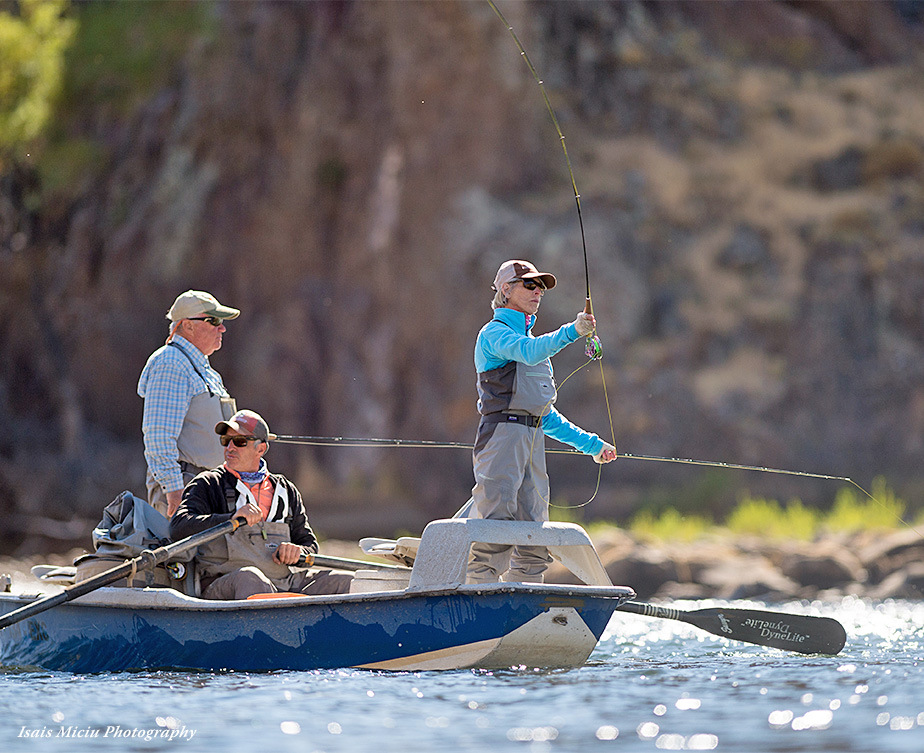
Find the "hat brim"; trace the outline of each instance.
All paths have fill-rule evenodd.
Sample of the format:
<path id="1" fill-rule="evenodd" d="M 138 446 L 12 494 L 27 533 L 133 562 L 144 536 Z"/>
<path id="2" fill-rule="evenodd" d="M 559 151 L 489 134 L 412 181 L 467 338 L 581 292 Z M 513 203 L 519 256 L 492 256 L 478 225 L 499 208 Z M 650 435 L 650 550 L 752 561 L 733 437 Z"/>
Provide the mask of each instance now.
<path id="1" fill-rule="evenodd" d="M 223 319 L 235 319 L 241 314 L 240 310 L 231 307 L 220 305 L 219 306 L 203 311 L 203 314 L 207 316 L 214 316 Z"/>
<path id="2" fill-rule="evenodd" d="M 521 276 L 521 279 L 536 279 L 541 281 L 547 290 L 555 287 L 557 283 L 556 277 L 550 273 L 537 272 L 535 273 L 526 273 Z"/>
<path id="3" fill-rule="evenodd" d="M 231 429 L 240 434 L 244 435 L 248 434 L 246 428 L 233 421 L 222 421 L 215 425 L 215 433 L 219 435 L 224 435 Z M 269 442 L 273 441 L 277 439 L 277 435 L 271 432 L 267 434 L 265 439 L 259 437 L 262 441 Z"/>
<path id="4" fill-rule="evenodd" d="M 240 425 L 232 421 L 221 421 L 215 425 L 215 433 L 219 435 L 223 435 L 227 433 L 230 428 L 237 432 L 242 434 L 245 433 L 242 429 Z"/>

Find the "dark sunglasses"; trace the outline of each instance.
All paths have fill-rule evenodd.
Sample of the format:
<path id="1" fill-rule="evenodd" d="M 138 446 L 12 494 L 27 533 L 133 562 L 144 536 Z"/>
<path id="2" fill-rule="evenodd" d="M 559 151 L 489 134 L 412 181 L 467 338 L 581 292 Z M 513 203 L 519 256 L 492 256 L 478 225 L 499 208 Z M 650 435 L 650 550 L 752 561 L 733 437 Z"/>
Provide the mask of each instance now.
<path id="1" fill-rule="evenodd" d="M 237 447 L 242 448 L 246 446 L 248 442 L 252 440 L 257 441 L 264 441 L 257 436 L 244 436 L 238 435 L 232 436 L 225 434 L 220 436 L 220 444 L 225 447 L 232 443 Z"/>
<path id="2" fill-rule="evenodd" d="M 196 321 L 204 321 L 214 327 L 219 327 L 223 322 L 222 318 L 215 316 L 209 316 L 205 317 L 191 317 L 188 319 Z"/>
<path id="3" fill-rule="evenodd" d="M 537 288 L 541 289 L 542 291 L 546 291 L 546 287 L 541 281 L 535 280 L 519 280 L 527 290 L 531 291 Z"/>

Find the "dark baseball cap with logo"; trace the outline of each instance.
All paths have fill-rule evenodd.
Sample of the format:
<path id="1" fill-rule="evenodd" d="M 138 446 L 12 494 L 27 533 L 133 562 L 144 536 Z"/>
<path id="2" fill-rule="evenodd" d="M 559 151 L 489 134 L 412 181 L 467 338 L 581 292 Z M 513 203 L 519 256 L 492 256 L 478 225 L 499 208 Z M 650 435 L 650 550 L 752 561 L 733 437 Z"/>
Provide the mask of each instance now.
<path id="1" fill-rule="evenodd" d="M 239 410 L 228 420 L 219 422 L 215 427 L 215 432 L 220 435 L 224 435 L 231 429 L 242 435 L 256 437 L 266 442 L 277 439 L 276 435 L 271 433 L 265 420 L 258 413 L 248 410 Z"/>

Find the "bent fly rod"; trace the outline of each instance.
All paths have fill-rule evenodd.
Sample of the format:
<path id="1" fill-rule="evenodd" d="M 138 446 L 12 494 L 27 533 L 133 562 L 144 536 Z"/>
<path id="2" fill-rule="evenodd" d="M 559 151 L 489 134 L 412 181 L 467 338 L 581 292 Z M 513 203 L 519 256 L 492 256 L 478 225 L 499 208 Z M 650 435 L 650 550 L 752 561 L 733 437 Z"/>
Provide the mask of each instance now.
<path id="1" fill-rule="evenodd" d="M 563 152 L 575 201 L 579 224 L 582 247 L 585 278 L 585 296 L 584 314 L 593 314 L 593 310 L 590 286 L 589 266 L 581 203 L 581 198 L 576 182 L 564 135 L 546 90 L 544 84 L 512 26 L 492 0 L 486 0 L 493 11 L 508 30 L 529 70 L 539 87 L 545 104 L 558 135 Z M 589 359 L 596 360 L 602 357 L 602 344 L 594 331 L 586 339 L 585 353 Z"/>

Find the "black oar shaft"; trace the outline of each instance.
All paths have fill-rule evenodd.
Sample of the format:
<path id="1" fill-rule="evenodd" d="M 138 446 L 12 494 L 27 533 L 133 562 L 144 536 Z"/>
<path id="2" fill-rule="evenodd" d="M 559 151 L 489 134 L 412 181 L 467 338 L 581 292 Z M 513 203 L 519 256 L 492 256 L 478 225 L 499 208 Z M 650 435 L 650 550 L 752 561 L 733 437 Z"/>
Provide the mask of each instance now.
<path id="1" fill-rule="evenodd" d="M 39 600 L 15 610 L 0 618 L 0 630 L 59 605 L 77 598 L 104 586 L 127 577 L 136 572 L 147 570 L 174 557 L 228 533 L 232 533 L 242 524 L 246 522 L 241 518 L 236 518 L 174 543 L 151 550 L 146 550 L 136 557 L 88 579 L 69 586 L 59 593 Z"/>
<path id="2" fill-rule="evenodd" d="M 338 557 L 325 555 L 315 554 L 313 557 L 313 566 L 331 567 L 339 569 L 352 571 L 367 570 L 380 570 L 410 572 L 410 568 L 400 566 Z"/>

